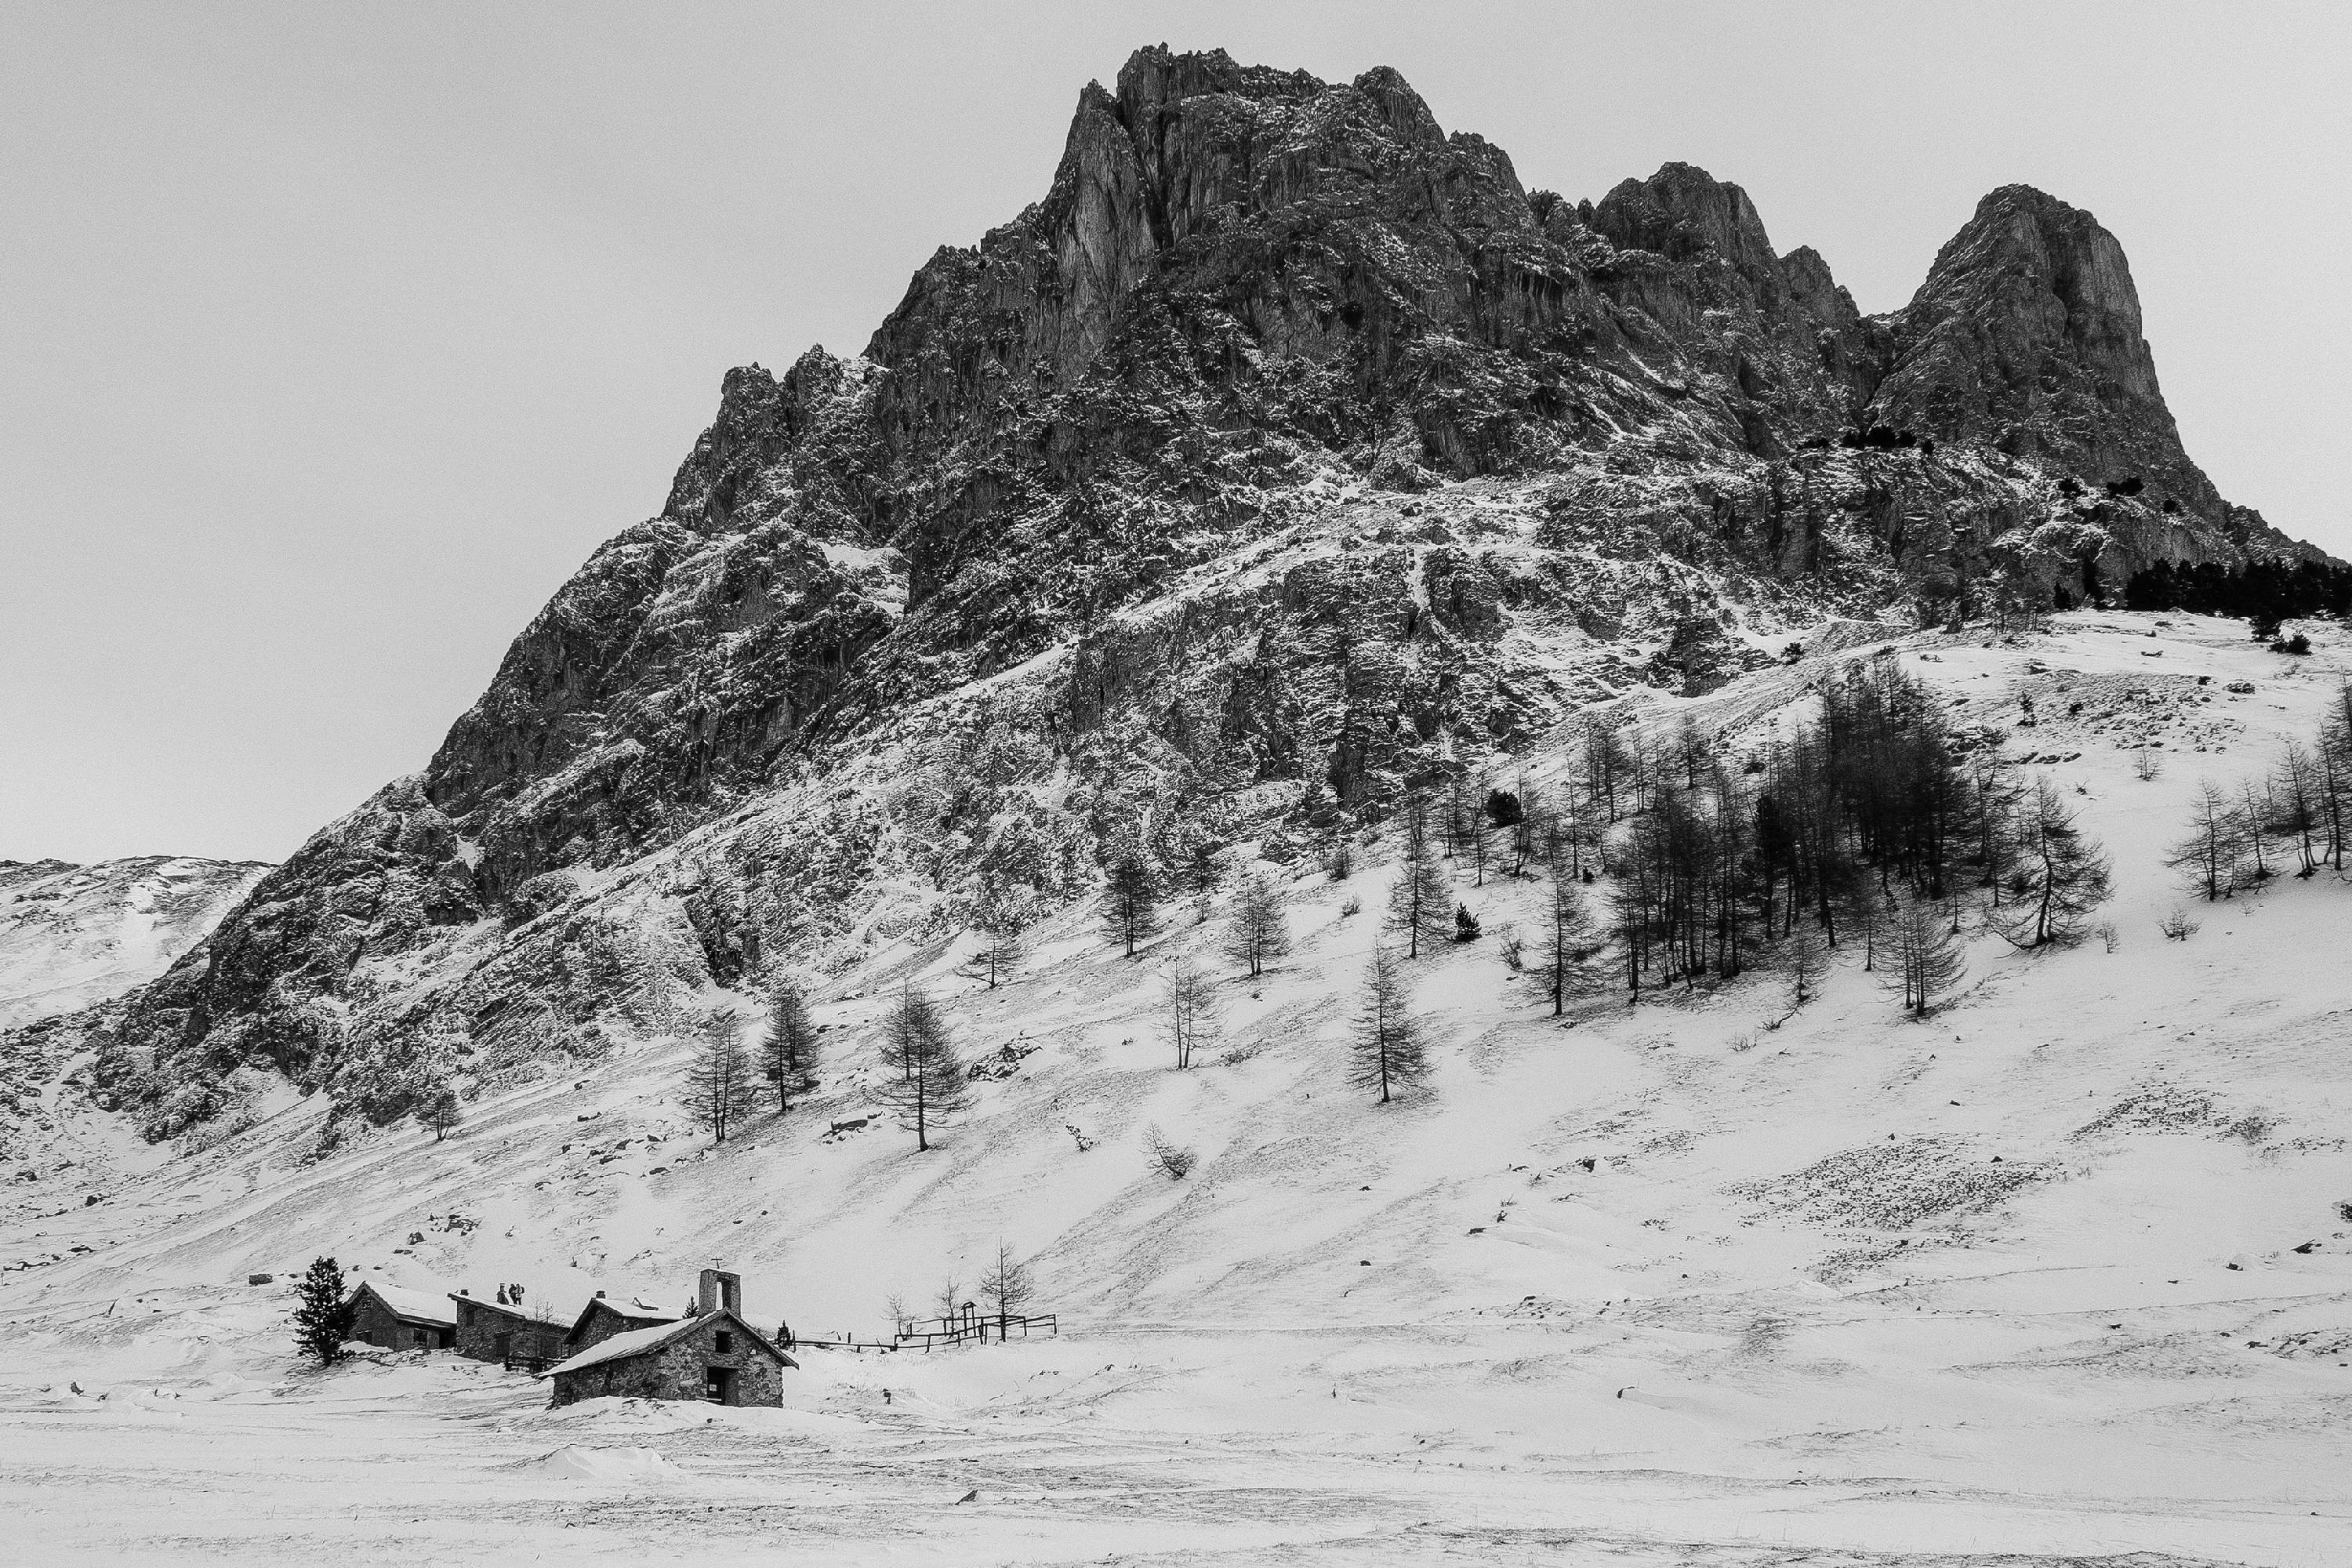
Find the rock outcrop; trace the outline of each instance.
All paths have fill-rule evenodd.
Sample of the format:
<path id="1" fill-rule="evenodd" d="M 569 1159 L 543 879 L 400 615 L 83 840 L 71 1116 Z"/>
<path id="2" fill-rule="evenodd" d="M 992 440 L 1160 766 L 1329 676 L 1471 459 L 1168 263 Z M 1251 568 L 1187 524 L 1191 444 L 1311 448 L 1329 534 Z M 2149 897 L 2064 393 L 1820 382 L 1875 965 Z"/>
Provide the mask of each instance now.
<path id="1" fill-rule="evenodd" d="M 1442 127 L 1398 73 L 1380 68 L 1345 84 L 1153 47 L 1084 93 L 1045 198 L 971 247 L 939 250 L 855 360 L 813 349 L 780 378 L 754 365 L 727 374 L 717 417 L 679 469 L 662 514 L 617 533 L 528 626 L 433 759 L 268 876 L 198 957 L 88 1023 L 105 1068 L 161 1135 L 214 1113 L 234 1075 L 264 1065 L 383 1118 L 436 1083 L 523 1070 L 548 1056 L 603 1050 L 673 982 L 735 984 L 777 952 L 818 968 L 880 935 L 947 930 L 983 900 L 1078 897 L 1107 844 L 1137 841 L 1171 869 L 1237 836 L 1286 854 L 1434 776 L 1633 689 L 1700 690 L 1828 617 L 1956 617 L 2113 594 L 2142 566 L 2309 553 L 2223 501 L 2179 445 L 2120 246 L 2087 215 L 2022 186 L 1989 195 L 1902 311 L 1866 319 L 1812 250 L 1779 254 L 1745 192 L 1682 163 L 1580 204 L 1525 188 L 1500 148 Z"/>

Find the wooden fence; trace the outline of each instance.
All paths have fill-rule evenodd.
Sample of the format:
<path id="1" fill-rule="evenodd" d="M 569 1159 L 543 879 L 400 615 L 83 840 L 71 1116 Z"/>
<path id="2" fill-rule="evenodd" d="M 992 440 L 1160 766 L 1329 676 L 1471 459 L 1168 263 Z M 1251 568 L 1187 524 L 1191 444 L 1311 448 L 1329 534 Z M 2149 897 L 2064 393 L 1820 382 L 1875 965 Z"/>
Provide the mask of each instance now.
<path id="1" fill-rule="evenodd" d="M 815 1350 L 848 1351 L 856 1353 L 920 1350 L 927 1352 L 936 1348 L 962 1344 L 977 1345 L 1016 1339 L 1058 1336 L 1056 1315 L 982 1315 L 974 1314 L 929 1321 L 935 1327 L 912 1328 L 895 1336 L 891 1342 L 859 1341 L 847 1336 L 832 1339 L 795 1339 L 787 1351 Z"/>

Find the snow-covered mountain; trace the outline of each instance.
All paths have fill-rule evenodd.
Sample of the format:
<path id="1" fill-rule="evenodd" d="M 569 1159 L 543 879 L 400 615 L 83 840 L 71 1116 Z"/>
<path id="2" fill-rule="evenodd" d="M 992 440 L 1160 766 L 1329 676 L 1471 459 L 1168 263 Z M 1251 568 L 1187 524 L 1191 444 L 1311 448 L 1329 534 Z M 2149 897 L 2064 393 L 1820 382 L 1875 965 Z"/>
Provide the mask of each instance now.
<path id="1" fill-rule="evenodd" d="M 51 1141 L 0 1192 L 0 1306 L 16 1338 L 0 1435 L 86 1448 L 77 1503 L 29 1538 L 56 1552 L 195 1539 L 243 1556 L 565 1552 L 593 1521 L 615 1548 L 877 1558 L 951 1530 L 959 1560 L 1030 1562 L 1172 1552 L 1255 1561 L 1556 1560 L 1564 1548 L 1639 1563 L 1979 1562 L 1994 1552 L 2325 1562 L 2352 1331 L 2346 1320 L 2340 877 L 2265 879 L 2172 941 L 2158 929 L 2188 898 L 2164 858 L 2205 777 L 2233 786 L 2317 734 L 2351 666 L 2352 572 L 2224 501 L 2179 446 L 2119 244 L 2086 214 L 2023 186 L 1986 196 L 1903 311 L 1864 318 L 1811 251 L 1778 254 L 1739 188 L 1678 163 L 1583 203 L 1525 189 L 1499 148 L 1441 128 L 1393 70 L 1342 83 L 1150 49 L 1084 94 L 1046 196 L 971 248 L 941 249 L 859 356 L 736 370 L 658 516 L 618 532 L 548 605 L 425 766 L 313 837 L 156 981 L 7 1037 L 79 1064 L 44 1105 Z M 1603 929 L 1560 1017 L 1500 955 L 1561 880 L 1442 872 L 1485 934 L 1407 964 L 1435 1063 L 1430 1089 L 1375 1108 L 1344 1063 L 1407 807 L 1480 779 L 1522 801 L 1575 798 L 1599 742 L 1653 740 L 1738 808 L 1832 688 L 1900 669 L 1992 793 L 2049 791 L 2114 858 L 2106 937 L 2027 953 L 1989 933 L 2000 856 L 1948 904 L 1969 967 L 1958 993 L 1910 1021 L 1849 930 L 1818 998 L 1793 1005 L 1780 934 L 1629 1005 Z M 743 1271 L 754 1316 L 872 1335 L 893 1292 L 919 1305 L 1003 1241 L 1035 1261 L 1065 1340 L 925 1361 L 809 1352 L 785 1414 L 537 1409 L 539 1390 L 470 1363 L 288 1370 L 283 1276 L 322 1252 L 417 1290 L 513 1282 L 566 1306 L 597 1288 L 665 1300 L 716 1256 Z M 805 981 L 828 1044 L 815 1094 L 709 1148 L 680 1104 L 690 1040 L 716 1015 L 756 1024 L 777 973 Z M 924 1154 L 875 1104 L 878 1015 L 904 983 L 930 990 L 970 1059 L 976 1103 Z M 1254 982 L 1217 958 L 1238 878 L 1280 889 L 1297 951 Z M 1167 971 L 1185 956 L 1215 971 L 1222 1038 L 1178 1073 L 1158 1035 Z M 1105 868 L 1118 862 L 1178 889 L 1171 930 L 1127 959 L 1098 929 Z M 1643 825 L 1604 818 L 1584 903 L 1606 923 Z M 1024 924 L 1028 958 L 994 988 L 971 964 L 982 916 Z M 189 1504 L 216 1440 L 246 1456 L 223 1504 Z M 462 1117 L 445 1142 L 409 1120 L 446 1087 Z M 1181 1182 L 1145 1157 L 1152 1132 L 1199 1157 Z M 104 1479 L 120 1444 L 140 1444 L 142 1491 Z M 2294 655 L 2216 610 L 2304 635 Z"/>
<path id="2" fill-rule="evenodd" d="M 317 835 L 229 915 L 205 955 L 86 1023 L 101 1077 L 158 1139 L 233 1113 L 247 1071 L 329 1089 L 357 1126 L 395 1120 L 444 1082 L 476 1089 L 596 1059 L 610 1047 L 635 952 L 671 950 L 688 982 L 732 984 L 761 953 L 833 974 L 892 937 L 954 931 L 990 886 L 1051 910 L 1090 895 L 1111 838 L 1132 830 L 1161 863 L 1247 837 L 1308 849 L 1391 809 L 1403 790 L 1520 754 L 1583 704 L 1647 689 L 1700 691 L 1799 641 L 2102 601 L 2294 614 L 2352 604 L 2352 574 L 2223 501 L 2179 445 L 2120 246 L 2086 214 L 2023 186 L 1988 195 L 1901 312 L 1862 318 L 1814 253 L 1777 254 L 1744 193 L 1679 163 L 1583 204 L 1524 189 L 1501 149 L 1442 129 L 1393 70 L 1343 84 L 1150 48 L 1083 95 L 1046 197 L 971 248 L 942 248 L 856 360 L 812 350 L 784 376 L 738 369 L 659 516 L 617 533 L 549 604 L 426 766 Z"/>

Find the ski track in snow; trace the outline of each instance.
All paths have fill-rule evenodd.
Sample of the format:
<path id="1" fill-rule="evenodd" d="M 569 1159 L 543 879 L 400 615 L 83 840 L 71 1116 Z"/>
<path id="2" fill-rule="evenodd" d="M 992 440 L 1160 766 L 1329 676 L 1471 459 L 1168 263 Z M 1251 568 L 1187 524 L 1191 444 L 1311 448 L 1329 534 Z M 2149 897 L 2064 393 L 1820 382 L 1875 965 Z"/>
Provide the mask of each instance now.
<path id="1" fill-rule="evenodd" d="M 646 1559 L 874 1563 L 1873 1564 L 2352 1563 L 2352 1234 L 2345 983 L 2352 892 L 2329 873 L 2211 907 L 2186 944 L 2155 930 L 2181 895 L 2159 859 L 2200 777 L 2236 780 L 2312 731 L 2346 660 L 2335 627 L 2304 662 L 2265 652 L 2235 622 L 2086 613 L 2012 646 L 1927 633 L 1894 639 L 1906 668 L 1988 719 L 2032 690 L 2041 720 L 2009 746 L 2058 783 L 2115 858 L 2119 945 L 2028 957 L 1979 939 L 1958 1001 L 1916 1024 L 1848 955 L 1818 1001 L 1779 1026 L 1780 980 L 1764 973 L 1692 997 L 1588 997 L 1564 1029 L 1507 981 L 1492 937 L 1505 919 L 1533 929 L 1538 886 L 1457 879 L 1489 939 L 1412 966 L 1440 1062 L 1432 1092 L 1381 1110 L 1346 1089 L 1339 1058 L 1391 863 L 1376 852 L 1349 882 L 1293 884 L 1294 955 L 1259 983 L 1225 982 L 1223 1036 L 1190 1074 L 1170 1071 L 1150 1011 L 1162 966 L 1218 936 L 1182 919 L 1133 963 L 1104 954 L 1082 908 L 1041 932 L 1031 968 L 995 993 L 958 973 L 959 948 L 891 954 L 819 1000 L 833 1053 L 818 1099 L 707 1152 L 674 1105 L 681 1047 L 655 1047 L 477 1103 L 446 1143 L 409 1129 L 304 1164 L 324 1106 L 291 1099 L 229 1145 L 96 1186 L 11 1183 L 0 1196 L 0 1562 L 468 1563 Z M 596 1288 L 679 1300 L 713 1256 L 740 1269 L 754 1319 L 872 1337 L 889 1290 L 926 1302 L 950 1268 L 971 1287 L 1000 1237 L 1036 1259 L 1061 1339 L 926 1355 L 805 1351 L 781 1412 L 602 1400 L 550 1412 L 542 1384 L 443 1353 L 301 1366 L 284 1331 L 292 1275 L 320 1251 L 416 1289 L 523 1281 L 561 1311 Z M 887 1122 L 828 1138 L 828 1123 L 860 1115 L 878 974 L 918 964 L 974 1056 L 1024 1035 L 1038 1047 L 926 1156 Z M 1754 731 L 1853 649 L 1641 710 Z M 1138 1141 L 1154 1121 L 1202 1160 L 1182 1184 L 1147 1169 Z M 2204 745 L 2142 783 L 2127 743 L 2144 732 Z M 74 1136 L 147 1169 L 111 1119 L 89 1115 Z"/>

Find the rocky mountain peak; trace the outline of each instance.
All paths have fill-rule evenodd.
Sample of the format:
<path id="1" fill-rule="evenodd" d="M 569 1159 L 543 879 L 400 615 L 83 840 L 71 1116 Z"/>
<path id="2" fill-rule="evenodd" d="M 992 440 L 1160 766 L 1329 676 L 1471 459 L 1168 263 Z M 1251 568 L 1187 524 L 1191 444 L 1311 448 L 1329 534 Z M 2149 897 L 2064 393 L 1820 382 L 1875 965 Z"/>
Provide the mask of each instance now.
<path id="1" fill-rule="evenodd" d="M 1740 185 L 1717 180 L 1696 165 L 1669 162 L 1647 179 L 1621 181 L 1595 207 L 1592 226 L 1621 247 L 1652 251 L 1682 261 L 1710 248 L 1744 274 L 1759 278 L 1776 272 L 1780 265 L 1752 202 Z"/>
<path id="2" fill-rule="evenodd" d="M 2142 336 L 2139 301 L 2121 245 L 2091 215 L 2027 185 L 2011 185 L 1987 195 L 1967 224 L 1940 251 L 1916 296 L 1895 320 L 1895 354 L 1876 401 L 1885 417 L 1961 438 L 1977 437 L 2017 454 L 2048 456 L 2081 464 L 2101 479 L 2154 468 L 2202 510 L 2219 510 L 2219 497 L 2179 451 L 2177 431 L 2162 400 L 2150 349 Z"/>
<path id="3" fill-rule="evenodd" d="M 193 961 L 93 1023 L 109 1069 L 159 1135 L 216 1112 L 224 1078 L 262 1060 L 376 1117 L 397 1113 L 435 1073 L 490 1078 L 611 1044 L 615 981 L 646 937 L 691 984 L 733 984 L 780 942 L 817 969 L 850 964 L 878 932 L 935 935 L 967 919 L 982 888 L 1043 907 L 1086 897 L 1114 843 L 1176 864 L 1205 843 L 1298 845 L 1384 813 L 1402 794 L 1654 687 L 1690 695 L 1822 625 L 1942 622 L 2115 596 L 2158 561 L 2226 571 L 2299 549 L 2219 500 L 2165 413 L 2121 248 L 2087 214 L 2021 186 L 1987 196 L 1903 311 L 1865 319 L 1811 249 L 1779 256 L 1745 191 L 1680 163 L 1582 204 L 1525 190 L 1503 150 L 1442 126 L 1394 69 L 1342 83 L 1156 47 L 1084 91 L 1042 199 L 968 246 L 941 247 L 854 360 L 811 349 L 783 374 L 738 368 L 658 515 L 615 533 L 523 632 L 422 773 L 392 784 L 268 876 Z"/>

